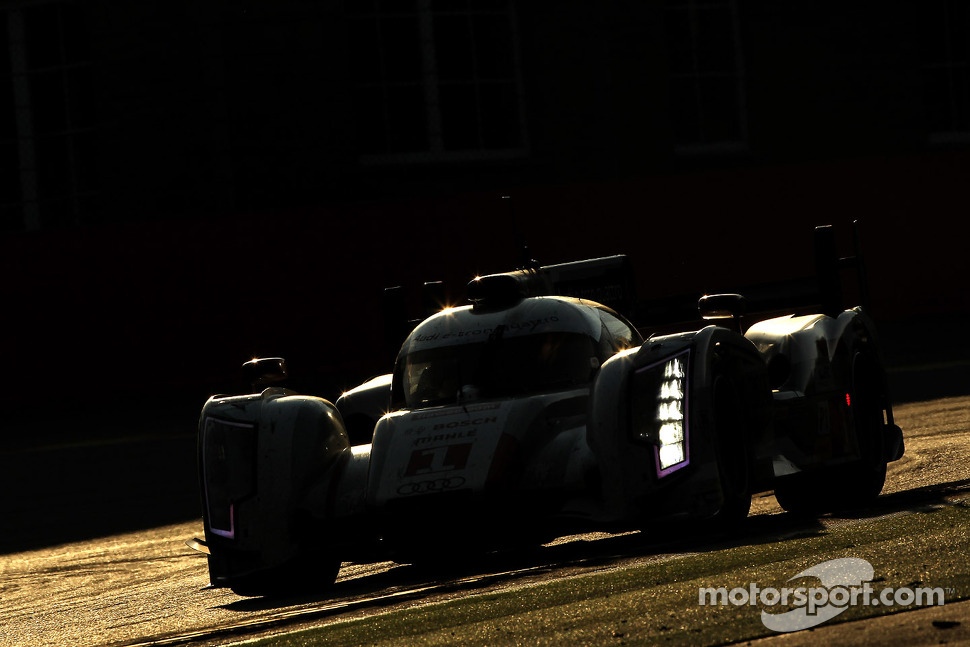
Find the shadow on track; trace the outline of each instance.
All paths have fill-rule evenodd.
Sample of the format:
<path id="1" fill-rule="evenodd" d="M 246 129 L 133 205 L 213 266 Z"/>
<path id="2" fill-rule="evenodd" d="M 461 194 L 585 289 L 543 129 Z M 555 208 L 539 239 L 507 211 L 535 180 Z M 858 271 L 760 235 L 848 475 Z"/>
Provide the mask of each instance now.
<path id="1" fill-rule="evenodd" d="M 223 606 L 227 610 L 242 612 L 262 611 L 298 605 L 327 603 L 299 616 L 303 620 L 341 614 L 353 610 L 385 606 L 387 602 L 420 599 L 434 593 L 471 592 L 499 584 L 520 582 L 552 572 L 572 569 L 590 571 L 615 566 L 626 560 L 671 554 L 715 551 L 739 546 L 776 543 L 824 535 L 830 527 L 865 519 L 876 519 L 908 512 L 931 512 L 951 503 L 948 498 L 970 492 L 970 479 L 882 495 L 874 504 L 865 508 L 812 518 L 785 513 L 752 516 L 734 530 L 692 538 L 682 534 L 675 539 L 661 540 L 645 532 L 634 532 L 590 540 L 580 538 L 526 550 L 487 554 L 460 562 L 452 561 L 441 566 L 401 564 L 380 572 L 340 581 L 324 592 L 289 596 L 243 598 Z"/>

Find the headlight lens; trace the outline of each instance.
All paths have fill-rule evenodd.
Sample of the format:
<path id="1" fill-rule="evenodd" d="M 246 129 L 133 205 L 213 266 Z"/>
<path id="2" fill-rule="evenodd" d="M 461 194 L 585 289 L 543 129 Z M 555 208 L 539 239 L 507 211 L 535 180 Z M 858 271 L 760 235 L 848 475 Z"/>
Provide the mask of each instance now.
<path id="1" fill-rule="evenodd" d="M 253 425 L 230 422 L 206 417 L 202 429 L 202 449 L 203 483 L 208 526 L 213 533 L 230 539 L 235 537 L 235 503 L 255 493 L 256 465 L 256 431 Z"/>
<path id="2" fill-rule="evenodd" d="M 632 430 L 635 441 L 649 443 L 655 447 L 655 459 L 658 476 L 664 476 L 689 464 L 687 404 L 687 383 L 689 351 L 684 352 L 639 369 L 634 373 L 632 401 Z"/>

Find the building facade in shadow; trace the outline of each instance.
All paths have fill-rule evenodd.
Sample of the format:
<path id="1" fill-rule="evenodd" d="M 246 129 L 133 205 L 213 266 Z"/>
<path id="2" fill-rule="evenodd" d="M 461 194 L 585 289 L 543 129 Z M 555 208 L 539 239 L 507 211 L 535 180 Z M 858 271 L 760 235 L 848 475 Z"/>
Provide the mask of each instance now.
<path id="1" fill-rule="evenodd" d="M 22 374 L 5 397 L 25 403 L 47 389 L 187 390 L 193 395 L 221 387 L 223 372 L 256 354 L 285 354 L 309 373 L 345 374 L 351 382 L 381 369 L 379 298 L 385 286 L 444 279 L 458 291 L 472 274 L 514 267 L 525 243 L 543 263 L 626 252 L 634 262 L 641 299 L 715 290 L 805 273 L 813 225 L 864 221 L 875 314 L 890 319 L 970 310 L 970 297 L 950 281 L 968 272 L 959 237 L 948 233 L 965 191 L 970 133 L 970 10 L 958 0 L 816 4 L 737 0 L 518 2 L 511 0 L 223 0 L 151 2 L 82 1 L 0 3 L 0 242 L 6 280 L 2 291 L 14 363 Z"/>

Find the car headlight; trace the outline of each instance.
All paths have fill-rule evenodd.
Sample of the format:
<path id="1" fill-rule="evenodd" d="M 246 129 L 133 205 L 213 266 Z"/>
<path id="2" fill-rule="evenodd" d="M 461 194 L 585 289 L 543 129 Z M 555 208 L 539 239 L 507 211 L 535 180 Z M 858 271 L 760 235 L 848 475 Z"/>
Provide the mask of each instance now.
<path id="1" fill-rule="evenodd" d="M 256 431 L 254 425 L 231 422 L 206 416 L 202 429 L 202 473 L 207 523 L 212 533 L 231 539 L 235 537 L 235 504 L 255 493 L 256 469 Z"/>
<path id="2" fill-rule="evenodd" d="M 688 438 L 687 385 L 689 350 L 656 362 L 635 371 L 632 384 L 632 432 L 634 441 L 653 445 L 655 449 L 655 462 L 658 476 L 664 476 L 689 464 Z"/>

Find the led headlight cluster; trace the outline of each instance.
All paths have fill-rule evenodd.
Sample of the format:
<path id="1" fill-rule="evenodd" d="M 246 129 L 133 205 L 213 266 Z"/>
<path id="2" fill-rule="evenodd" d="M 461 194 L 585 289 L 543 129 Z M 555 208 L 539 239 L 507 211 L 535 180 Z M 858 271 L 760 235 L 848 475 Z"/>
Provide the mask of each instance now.
<path id="1" fill-rule="evenodd" d="M 684 352 L 637 370 L 634 377 L 632 405 L 634 439 L 651 444 L 655 447 L 656 468 L 659 476 L 664 476 L 688 464 L 687 371 L 689 352 Z"/>

